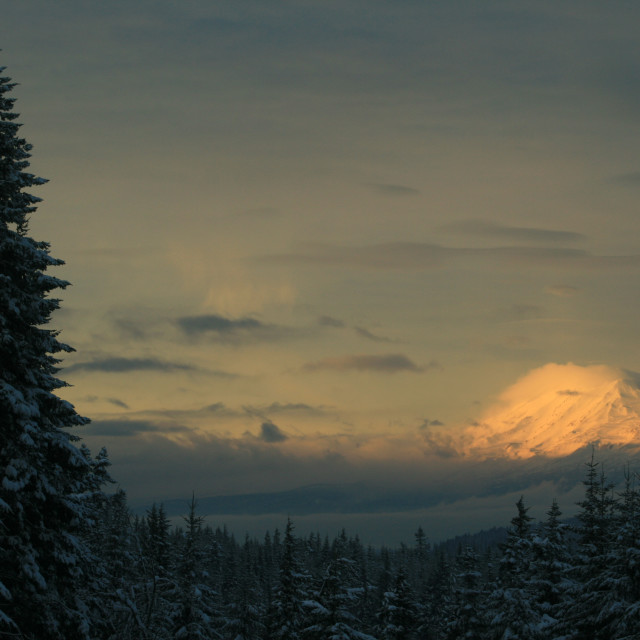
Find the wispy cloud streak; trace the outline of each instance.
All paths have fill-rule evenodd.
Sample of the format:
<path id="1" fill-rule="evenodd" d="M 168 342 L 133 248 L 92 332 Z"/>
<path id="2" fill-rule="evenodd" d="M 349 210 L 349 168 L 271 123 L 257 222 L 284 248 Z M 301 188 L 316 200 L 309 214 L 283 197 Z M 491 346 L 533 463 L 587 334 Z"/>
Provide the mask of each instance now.
<path id="1" fill-rule="evenodd" d="M 304 365 L 303 370 L 308 372 L 327 371 L 369 371 L 381 373 L 413 372 L 417 373 L 425 371 L 425 367 L 420 367 L 404 354 L 387 354 L 385 355 L 350 355 L 335 357 L 330 357 Z M 426 368 L 434 368 L 436 364 L 432 363 Z"/>

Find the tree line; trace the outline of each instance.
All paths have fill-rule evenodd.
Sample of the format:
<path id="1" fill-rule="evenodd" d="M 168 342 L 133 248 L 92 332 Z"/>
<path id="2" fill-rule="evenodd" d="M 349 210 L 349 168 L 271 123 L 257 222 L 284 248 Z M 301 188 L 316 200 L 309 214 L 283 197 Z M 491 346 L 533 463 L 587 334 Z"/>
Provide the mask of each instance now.
<path id="1" fill-rule="evenodd" d="M 461 545 L 452 555 L 445 545 L 431 545 L 421 527 L 411 544 L 394 548 L 366 546 L 343 530 L 332 539 L 315 534 L 297 537 L 292 519 L 287 520 L 284 531 L 267 532 L 262 540 L 248 537 L 240 541 L 225 528 L 211 528 L 198 513 L 193 499 L 180 527 L 172 527 L 161 504 L 152 506 L 143 517 L 131 515 L 123 491 L 101 498 L 90 547 L 100 569 L 90 600 L 100 604 L 91 623 L 94 638 L 123 639 L 221 638 L 225 640 L 318 640 L 501 639 L 638 638 L 640 631 L 640 496 L 631 473 L 620 490 L 608 482 L 594 459 L 586 465 L 585 492 L 575 523 L 565 523 L 555 500 L 541 523 L 533 523 L 523 498 L 519 499 L 504 541 L 481 550 Z"/>

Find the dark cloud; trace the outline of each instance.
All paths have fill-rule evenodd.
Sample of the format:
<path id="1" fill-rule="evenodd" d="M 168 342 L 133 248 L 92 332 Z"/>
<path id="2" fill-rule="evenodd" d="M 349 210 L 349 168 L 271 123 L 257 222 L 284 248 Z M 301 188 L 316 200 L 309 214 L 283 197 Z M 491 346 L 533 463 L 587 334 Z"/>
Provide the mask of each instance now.
<path id="1" fill-rule="evenodd" d="M 95 403 L 99 402 L 103 400 L 108 403 L 123 409 L 129 409 L 129 406 L 123 401 L 117 398 L 110 397 L 106 398 L 102 398 L 98 396 L 94 395 L 90 395 L 82 398 L 82 401 L 88 403 Z"/>
<path id="2" fill-rule="evenodd" d="M 361 246 L 306 245 L 300 253 L 276 254 L 259 257 L 260 263 L 278 265 L 319 265 L 376 269 L 404 270 L 408 271 L 429 269 L 441 266 L 448 261 L 464 259 L 483 261 L 500 266 L 512 266 L 516 265 L 561 268 L 640 268 L 640 255 L 604 256 L 594 255 L 585 250 L 562 247 L 557 248 L 551 247 L 512 246 L 482 248 L 455 248 L 429 243 L 407 242 L 392 242 Z"/>
<path id="3" fill-rule="evenodd" d="M 120 419 L 113 419 L 109 420 L 97 420 L 93 421 L 88 425 L 82 428 L 83 435 L 119 437 L 124 437 L 135 436 L 144 433 L 185 433 L 189 431 L 188 427 L 172 424 L 158 424 L 152 421 L 142 420 Z"/>
<path id="4" fill-rule="evenodd" d="M 577 396 L 581 395 L 581 392 L 576 390 L 562 390 L 557 392 L 558 395 L 569 396 Z"/>
<path id="5" fill-rule="evenodd" d="M 171 372 L 182 371 L 190 372 L 199 371 L 195 366 L 163 361 L 153 358 L 135 358 L 111 357 L 109 358 L 100 358 L 90 361 L 77 363 L 65 368 L 65 373 L 71 373 L 79 371 L 91 372 L 114 373 L 124 373 L 142 371 Z"/>
<path id="6" fill-rule="evenodd" d="M 433 420 L 428 419 L 424 419 L 422 423 L 419 427 L 419 429 L 426 429 L 430 427 L 435 427 L 444 426 L 444 423 L 437 419 Z"/>
<path id="7" fill-rule="evenodd" d="M 377 342 L 389 343 L 394 341 L 389 338 L 383 336 L 379 336 L 362 327 L 354 327 L 354 331 L 360 336 L 372 341 Z"/>
<path id="8" fill-rule="evenodd" d="M 225 334 L 234 333 L 240 331 L 254 331 L 264 329 L 265 325 L 259 321 L 253 318 L 247 317 L 236 319 L 231 319 L 218 315 L 211 315 L 189 316 L 182 317 L 177 320 L 177 323 L 184 332 L 190 335 L 205 333 L 216 333 Z"/>
<path id="9" fill-rule="evenodd" d="M 227 407 L 223 402 L 217 402 L 199 408 L 191 409 L 172 409 L 144 410 L 136 413 L 135 415 L 151 417 L 165 421 L 188 421 L 199 418 L 207 418 L 236 417 L 244 414 L 244 413 Z"/>
<path id="10" fill-rule="evenodd" d="M 211 413 L 218 413 L 222 411 L 226 411 L 226 407 L 223 402 L 218 402 L 206 406 L 201 409 L 202 412 Z"/>
<path id="11" fill-rule="evenodd" d="M 270 443 L 277 443 L 282 442 L 288 439 L 288 436 L 283 433 L 279 427 L 269 420 L 262 423 L 261 428 L 260 439 L 265 442 Z"/>
<path id="12" fill-rule="evenodd" d="M 441 229 L 454 234 L 472 236 L 502 238 L 511 241 L 540 243 L 573 242 L 585 239 L 583 234 L 569 231 L 502 225 L 480 220 L 467 220 L 450 223 L 441 227 Z"/>
<path id="13" fill-rule="evenodd" d="M 252 317 L 229 318 L 215 314 L 187 316 L 178 318 L 176 322 L 180 329 L 189 337 L 207 336 L 218 341 L 231 343 L 256 340 L 261 341 L 277 340 L 294 335 L 296 331 L 289 328 L 264 323 Z"/>
<path id="14" fill-rule="evenodd" d="M 421 372 L 426 369 L 417 365 L 405 355 L 401 354 L 387 354 L 385 355 L 351 355 L 335 357 L 328 357 L 316 362 L 306 364 L 302 369 L 306 371 L 311 372 L 326 370 L 341 371 L 370 371 L 384 373 L 393 373 L 405 371 L 410 372 Z M 431 362 L 427 368 L 433 368 L 437 365 Z"/>
<path id="15" fill-rule="evenodd" d="M 216 402 L 211 404 L 192 409 L 148 409 L 127 413 L 128 419 L 139 421 L 149 421 L 154 424 L 182 423 L 191 425 L 200 423 L 204 419 L 207 424 L 212 424 L 212 420 L 218 421 L 231 418 L 242 418 L 248 415 L 256 417 L 264 421 L 270 421 L 268 416 L 275 415 L 320 416 L 327 415 L 327 408 L 322 406 L 313 406 L 303 403 L 284 403 L 276 402 L 266 405 L 246 405 L 239 408 L 229 407 L 222 402 Z"/>
<path id="16" fill-rule="evenodd" d="M 322 326 L 328 326 L 338 328 L 342 328 L 345 326 L 344 322 L 338 319 L 334 318 L 330 316 L 323 315 L 318 318 L 318 324 Z"/>
<path id="17" fill-rule="evenodd" d="M 106 401 L 115 406 L 125 409 L 129 409 L 129 406 L 123 401 L 119 399 L 115 398 L 106 398 Z"/>
<path id="18" fill-rule="evenodd" d="M 403 185 L 384 183 L 369 183 L 368 186 L 379 193 L 390 196 L 407 196 L 416 195 L 420 193 L 417 189 Z"/>

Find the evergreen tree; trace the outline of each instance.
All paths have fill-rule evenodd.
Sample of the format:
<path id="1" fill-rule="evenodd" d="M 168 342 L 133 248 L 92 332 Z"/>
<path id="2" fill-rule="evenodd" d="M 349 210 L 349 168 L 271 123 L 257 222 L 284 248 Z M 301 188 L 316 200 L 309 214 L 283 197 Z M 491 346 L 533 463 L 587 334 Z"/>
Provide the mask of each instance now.
<path id="1" fill-rule="evenodd" d="M 506 543 L 502 547 L 503 555 L 500 562 L 498 582 L 488 601 L 490 637 L 501 640 L 516 638 L 520 640 L 542 639 L 540 628 L 542 614 L 535 605 L 534 589 L 531 580 L 535 567 L 533 562 L 532 545 L 531 518 L 528 514 L 528 507 L 524 507 L 524 500 L 522 496 L 516 504 L 518 512 L 511 522 Z"/>
<path id="2" fill-rule="evenodd" d="M 424 601 L 421 605 L 419 615 L 419 629 L 423 636 L 429 638 L 439 638 L 446 637 L 447 620 L 451 617 L 454 605 L 452 591 L 452 572 L 448 556 L 441 547 L 436 555 L 432 571 L 428 577 L 427 592 Z"/>
<path id="3" fill-rule="evenodd" d="M 100 569 L 102 573 L 101 589 L 96 594 L 102 613 L 99 637 L 126 640 L 141 637 L 140 630 L 142 626 L 137 607 L 134 587 L 137 576 L 136 572 L 138 560 L 133 541 L 133 533 L 125 491 L 120 490 L 103 501 L 96 526 L 91 541 L 96 557 L 100 558 Z"/>
<path id="4" fill-rule="evenodd" d="M 547 514 L 547 519 L 544 523 L 539 534 L 533 538 L 532 547 L 534 562 L 532 583 L 536 604 L 542 614 L 541 627 L 549 630 L 561 627 L 562 610 L 567 606 L 569 594 L 573 586 L 570 576 L 572 569 L 571 557 L 566 538 L 567 526 L 560 521 L 561 512 L 555 498 Z"/>
<path id="5" fill-rule="evenodd" d="M 49 296 L 52 291 L 65 288 L 68 283 L 46 274 L 46 270 L 63 262 L 50 256 L 49 245 L 29 236 L 28 221 L 40 200 L 26 191 L 46 182 L 28 172 L 31 145 L 18 135 L 17 113 L 13 111 L 15 99 L 8 96 L 16 85 L 3 75 L 0 79 L 0 424 L 2 445 L 0 452 L 0 634 L 40 640 L 51 638 L 92 638 L 92 611 L 86 597 L 97 565 L 82 537 L 90 525 L 103 476 L 100 469 L 73 443 L 78 439 L 65 429 L 87 423 L 72 406 L 54 393 L 66 384 L 57 377 L 57 354 L 73 350 L 58 340 L 56 331 L 46 327 L 51 315 L 59 306 L 59 300 Z"/>
<path id="6" fill-rule="evenodd" d="M 600 464 L 595 461 L 595 452 L 587 466 L 587 474 L 583 483 L 585 487 L 585 499 L 578 503 L 581 509 L 577 516 L 579 521 L 577 532 L 579 536 L 579 544 L 577 562 L 575 573 L 576 584 L 572 595 L 574 603 L 565 613 L 564 617 L 567 628 L 577 638 L 609 638 L 607 630 L 608 620 L 604 620 L 603 613 L 610 596 L 609 589 L 611 585 L 604 577 L 608 570 L 615 534 L 614 522 L 615 506 L 614 486 L 608 481 Z"/>
<path id="7" fill-rule="evenodd" d="M 331 552 L 332 556 L 325 570 L 314 597 L 305 603 L 310 623 L 303 631 L 304 640 L 373 640 L 372 636 L 360 631 L 361 622 L 354 613 L 357 608 L 358 600 L 362 595 L 362 587 L 356 586 L 359 582 L 355 562 L 346 556 L 346 535 L 344 531 L 334 541 Z"/>
<path id="8" fill-rule="evenodd" d="M 181 559 L 177 567 L 178 592 L 175 603 L 177 607 L 174 623 L 174 636 L 176 640 L 207 640 L 215 637 L 214 630 L 213 595 L 212 591 L 206 583 L 206 573 L 204 569 L 205 559 L 202 543 L 202 529 L 203 517 L 197 515 L 195 495 L 193 496 L 189 508 L 188 516 L 183 517 L 186 525 L 181 553 Z"/>
<path id="9" fill-rule="evenodd" d="M 618 506 L 619 513 L 618 524 L 610 566 L 617 568 L 616 574 L 608 577 L 609 588 L 617 595 L 616 601 L 611 603 L 605 614 L 610 621 L 608 631 L 611 637 L 623 638 L 630 637 L 640 628 L 640 493 L 636 485 L 637 475 L 632 473 L 627 468 L 625 476 L 625 488 L 620 496 L 622 500 Z"/>
<path id="10" fill-rule="evenodd" d="M 637 564 L 639 559 L 640 527 L 639 515 L 640 497 L 634 484 L 634 478 L 627 469 L 625 487 L 620 494 L 621 500 L 613 504 L 612 496 L 600 497 L 600 501 L 607 500 L 613 507 L 603 528 L 607 531 L 609 539 L 601 551 L 603 557 L 587 556 L 585 568 L 590 567 L 592 571 L 583 574 L 582 581 L 585 587 L 582 597 L 583 603 L 588 607 L 586 611 L 591 620 L 590 630 L 578 624 L 578 627 L 584 638 L 590 632 L 593 638 L 631 638 L 640 626 L 640 607 L 638 603 L 640 596 L 640 571 Z M 605 484 L 601 477 L 599 484 L 602 488 Z"/>
<path id="11" fill-rule="evenodd" d="M 426 594 L 427 588 L 428 564 L 430 549 L 430 544 L 426 535 L 421 525 L 415 533 L 415 547 L 413 550 L 413 560 L 409 566 L 410 573 L 409 578 L 415 592 L 420 599 L 423 599 Z"/>
<path id="12" fill-rule="evenodd" d="M 134 612 L 138 628 L 137 632 L 139 637 L 160 638 L 167 637 L 176 616 L 178 592 L 177 566 L 178 544 L 182 539 L 178 536 L 172 540 L 170 524 L 162 504 L 158 506 L 154 503 L 147 512 L 146 517 L 139 521 L 135 533 L 136 548 L 135 553 L 136 578 L 130 586 L 131 598 L 134 604 L 129 608 Z"/>
<path id="13" fill-rule="evenodd" d="M 293 523 L 289 518 L 285 531 L 283 555 L 280 570 L 279 582 L 269 618 L 270 636 L 273 640 L 298 640 L 304 627 L 304 613 L 303 603 L 309 598 L 308 587 L 310 580 L 310 576 L 301 566 L 296 553 L 296 540 L 293 534 Z"/>
<path id="14" fill-rule="evenodd" d="M 454 577 L 453 602 L 448 628 L 448 637 L 452 639 L 460 639 L 464 638 L 469 640 L 481 638 L 485 625 L 483 618 L 482 599 L 482 576 L 479 570 L 479 560 L 477 552 L 472 547 L 468 546 L 458 555 Z"/>
<path id="15" fill-rule="evenodd" d="M 234 640 L 251 640 L 262 638 L 265 627 L 265 612 L 266 608 L 262 600 L 259 577 L 257 546 L 247 535 L 240 554 L 234 579 L 231 597 L 226 606 L 223 631 L 224 637 Z"/>
<path id="16" fill-rule="evenodd" d="M 414 632 L 417 625 L 417 608 L 412 590 L 407 579 L 406 571 L 403 567 L 397 571 L 392 590 L 385 592 L 379 617 L 379 639 L 384 640 L 409 640 L 415 637 Z"/>

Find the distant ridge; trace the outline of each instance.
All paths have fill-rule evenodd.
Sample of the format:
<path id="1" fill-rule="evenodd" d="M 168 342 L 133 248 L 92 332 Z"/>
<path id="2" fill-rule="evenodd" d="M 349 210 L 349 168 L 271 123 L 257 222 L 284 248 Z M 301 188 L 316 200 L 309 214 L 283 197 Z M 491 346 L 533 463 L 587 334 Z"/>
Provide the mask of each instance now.
<path id="1" fill-rule="evenodd" d="M 317 484 L 295 488 L 288 491 L 196 497 L 198 514 L 205 516 L 256 516 L 270 514 L 279 514 L 293 517 L 322 514 L 386 514 L 415 511 L 448 504 L 471 497 L 501 496 L 517 491 L 527 494 L 531 488 L 546 482 L 554 487 L 554 494 L 559 497 L 583 482 L 587 462 L 591 459 L 594 447 L 586 446 L 565 457 L 533 456 L 525 459 L 502 457 L 483 460 L 458 459 L 459 465 L 450 473 L 441 475 L 434 481 L 409 488 L 391 488 L 365 482 L 345 484 Z M 618 484 L 623 482 L 625 470 L 628 464 L 633 472 L 640 470 L 640 448 L 636 445 L 609 445 L 595 447 L 595 457 L 609 480 Z M 166 512 L 169 517 L 184 516 L 188 511 L 191 495 L 183 498 L 162 501 Z M 140 515 L 144 515 L 151 505 L 147 504 L 134 510 Z"/>
<path id="2" fill-rule="evenodd" d="M 460 446 L 461 453 L 468 457 L 526 459 L 537 455 L 549 457 L 565 457 L 590 444 L 640 447 L 640 376 L 635 373 L 600 365 L 583 367 L 572 364 L 548 364 L 531 372 L 506 390 L 500 397 L 497 404 L 490 408 L 482 419 L 464 431 Z"/>
<path id="3" fill-rule="evenodd" d="M 277 513 L 293 515 L 305 515 L 321 513 L 376 513 L 418 509 L 436 504 L 443 499 L 440 492 L 425 490 L 413 490 L 395 491 L 363 483 L 352 483 L 343 485 L 323 484 L 310 485 L 280 492 L 259 493 L 206 497 L 198 499 L 198 511 L 204 515 L 255 515 Z M 183 515 L 186 511 L 188 501 L 184 499 L 176 499 L 163 502 L 168 516 Z"/>

